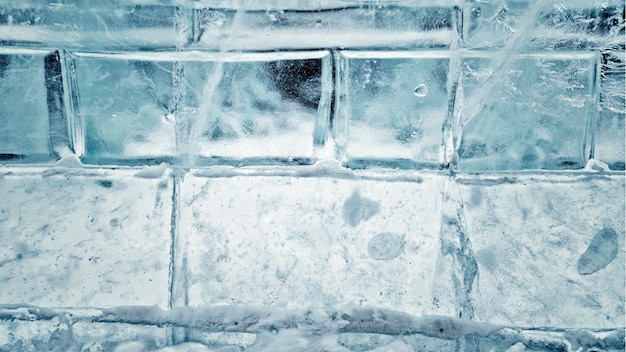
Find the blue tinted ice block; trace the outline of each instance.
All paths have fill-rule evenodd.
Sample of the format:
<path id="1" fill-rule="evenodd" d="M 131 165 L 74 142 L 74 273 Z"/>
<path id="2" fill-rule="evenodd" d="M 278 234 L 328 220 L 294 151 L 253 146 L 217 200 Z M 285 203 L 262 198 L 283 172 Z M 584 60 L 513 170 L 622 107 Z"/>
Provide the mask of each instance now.
<path id="1" fill-rule="evenodd" d="M 315 153 L 326 141 L 330 110 L 332 87 L 332 71 L 330 53 L 326 51 L 301 51 L 289 53 L 191 53 L 189 60 L 182 63 L 185 92 L 181 114 L 185 136 L 181 142 L 181 151 L 190 157 L 189 162 L 196 164 L 221 164 L 244 165 L 251 164 L 312 163 Z"/>
<path id="2" fill-rule="evenodd" d="M 61 70 L 58 53 L 47 51 L 23 49 L 3 49 L 0 53 L 0 123 L 2 127 L 0 131 L 0 161 L 47 161 L 52 160 L 56 157 L 52 142 L 67 135 L 67 131 L 56 131 L 51 125 L 51 119 L 60 118 L 54 114 L 63 113 L 58 110 L 57 103 L 63 103 L 63 89 L 61 85 Z M 63 126 L 64 121 L 57 121 Z"/>
<path id="3" fill-rule="evenodd" d="M 449 51 L 405 52 L 377 52 L 343 51 L 340 55 L 342 76 L 339 85 L 344 91 L 339 90 L 345 97 L 345 110 L 337 109 L 343 113 L 338 114 L 337 133 L 346 135 L 344 160 L 349 167 L 358 168 L 374 165 L 402 168 L 441 168 L 443 164 L 443 128 L 448 110 L 448 100 L 449 92 L 447 83 L 450 67 Z M 343 127 L 341 119 L 345 119 Z"/>
<path id="4" fill-rule="evenodd" d="M 130 55 L 69 53 L 68 58 L 75 90 L 73 96 L 74 111 L 77 115 L 76 134 L 84 138 L 77 141 L 76 150 L 86 163 L 120 162 L 125 163 L 136 160 L 144 160 L 150 162 L 154 160 L 166 160 L 176 155 L 175 120 L 172 109 L 173 101 L 172 78 L 173 62 L 160 60 L 161 55 L 156 54 Z"/>
<path id="5" fill-rule="evenodd" d="M 578 169 L 583 168 L 589 157 L 593 146 L 593 131 L 597 119 L 599 58 L 595 53 L 573 53 L 534 54 L 506 57 L 485 55 L 465 56 L 462 61 L 462 108 L 460 112 L 463 131 L 463 136 L 458 151 L 460 159 L 459 168 L 465 170 L 475 170 Z"/>

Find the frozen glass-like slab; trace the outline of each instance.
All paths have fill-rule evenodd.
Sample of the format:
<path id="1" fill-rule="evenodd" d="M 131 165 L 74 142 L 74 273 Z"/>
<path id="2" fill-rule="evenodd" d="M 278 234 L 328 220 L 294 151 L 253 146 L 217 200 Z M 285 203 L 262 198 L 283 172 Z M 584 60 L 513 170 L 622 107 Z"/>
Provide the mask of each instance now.
<path id="1" fill-rule="evenodd" d="M 141 54 L 137 55 L 93 54 L 74 53 L 67 55 L 72 67 L 73 99 L 74 112 L 78 115 L 80 123 L 76 125 L 77 144 L 75 148 L 84 163 L 97 163 L 138 161 L 154 159 L 165 160 L 176 155 L 175 119 L 173 113 L 173 101 L 172 78 L 173 64 L 158 53 Z"/>
<path id="2" fill-rule="evenodd" d="M 117 54 L 75 53 L 69 55 L 74 73 L 71 80 L 75 86 L 73 106 L 81 124 L 77 128 L 77 150 L 85 163 L 130 163 L 180 160 L 182 164 L 205 164 L 222 163 L 238 165 L 242 163 L 306 163 L 314 157 L 314 145 L 323 146 L 327 138 L 332 86 L 330 56 L 327 51 L 290 53 L 151 53 Z"/>
<path id="3" fill-rule="evenodd" d="M 0 3 L 0 36 L 9 43 L 35 43 L 45 46 L 69 47 L 93 50 L 147 50 L 169 48 L 174 48 L 176 41 L 175 18 L 175 7 L 161 4 L 144 2 L 83 2 L 77 1 L 55 2 L 36 0 L 28 1 L 11 1 Z"/>
<path id="4" fill-rule="evenodd" d="M 190 25 L 193 29 L 186 33 L 189 47 L 213 50 L 310 50 L 315 48 L 386 49 L 394 49 L 439 48 L 450 47 L 455 40 L 459 12 L 454 1 L 446 0 L 434 3 L 414 2 L 395 2 L 387 4 L 355 1 L 284 1 L 265 3 L 243 3 L 239 1 L 219 1 L 206 8 L 199 7 L 192 10 Z"/>
<path id="5" fill-rule="evenodd" d="M 0 191 L 4 200 L 0 206 L 0 238 L 3 244 L 0 248 L 0 303 L 5 304 L 28 304 L 51 307 L 80 307 L 126 305 L 134 304 L 167 306 L 170 244 L 170 225 L 172 185 L 168 179 L 150 179 L 133 177 L 133 171 L 99 171 L 87 172 L 76 170 L 52 169 L 44 173 L 15 169 L 1 174 Z"/>
<path id="6" fill-rule="evenodd" d="M 479 270 L 475 288 L 471 295 L 477 320 L 516 326 L 561 326 L 573 328 L 612 328 L 624 326 L 624 214 L 624 175 L 602 176 L 538 176 L 475 178 L 462 178 L 460 182 L 468 228 Z"/>
<path id="7" fill-rule="evenodd" d="M 524 51 L 528 49 L 558 51 L 577 49 L 608 49 L 610 44 L 623 43 L 623 18 L 624 4 L 619 0 L 611 0 L 600 3 L 592 3 L 586 0 L 563 1 L 559 0 L 549 2 L 543 1 L 491 1 L 469 0 L 463 2 L 463 40 L 465 48 L 488 50 Z"/>
<path id="8" fill-rule="evenodd" d="M 626 148 L 625 143 L 626 92 L 624 91 L 626 54 L 624 50 L 606 52 L 601 55 L 602 71 L 600 78 L 600 97 L 597 130 L 595 138 L 594 155 L 595 158 L 604 162 L 613 170 L 624 170 L 625 166 L 625 154 Z"/>
<path id="9" fill-rule="evenodd" d="M 54 157 L 51 142 L 46 85 L 46 58 L 52 57 L 53 52 L 17 49 L 9 50 L 4 48 L 0 53 L 0 127 L 0 162 L 15 160 L 49 161 Z"/>
<path id="10" fill-rule="evenodd" d="M 191 158 L 191 163 L 210 164 L 229 164 L 299 162 L 309 163 L 314 156 L 314 145 L 321 146 L 325 143 L 329 120 L 332 85 L 332 71 L 330 53 L 325 51 L 303 52 L 284 53 L 191 53 L 183 64 L 183 83 L 186 93 L 182 113 L 186 125 L 181 153 Z"/>
<path id="11" fill-rule="evenodd" d="M 337 107 L 339 112 L 335 126 L 340 148 L 345 148 L 344 159 L 349 167 L 358 168 L 365 168 L 377 165 L 405 168 L 440 168 L 442 164 L 443 127 L 448 109 L 448 78 L 450 65 L 449 52 L 368 52 L 344 51 L 340 54 L 342 78 L 339 83 L 339 99 L 345 106 Z"/>
<path id="12" fill-rule="evenodd" d="M 464 57 L 462 63 L 462 89 L 463 101 L 460 113 L 463 126 L 463 135 L 458 152 L 460 158 L 459 169 L 468 170 L 581 169 L 589 158 L 592 143 L 592 134 L 596 121 L 596 112 L 598 97 L 598 55 L 593 53 L 566 53 L 513 56 L 483 55 L 474 53 Z"/>
<path id="13" fill-rule="evenodd" d="M 441 204 L 441 179 L 426 177 L 420 182 L 394 182 L 324 178 L 241 176 L 226 178 L 210 178 L 188 174 L 182 182 L 180 198 L 181 210 L 179 223 L 180 251 L 185 254 L 189 306 L 229 305 L 233 304 L 285 308 L 326 307 L 340 305 L 357 305 L 383 307 L 420 315 L 425 314 L 453 315 L 455 307 L 445 299 L 435 299 L 437 282 L 447 280 L 446 273 L 437 274 L 436 265 L 439 254 L 439 228 L 438 214 Z"/>

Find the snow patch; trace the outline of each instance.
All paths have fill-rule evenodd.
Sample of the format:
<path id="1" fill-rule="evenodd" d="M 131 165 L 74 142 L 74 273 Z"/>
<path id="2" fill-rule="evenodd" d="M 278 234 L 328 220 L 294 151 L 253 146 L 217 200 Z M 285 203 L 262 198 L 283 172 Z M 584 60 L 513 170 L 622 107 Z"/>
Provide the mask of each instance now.
<path id="1" fill-rule="evenodd" d="M 83 167 L 83 165 L 80 160 L 78 156 L 74 154 L 68 154 L 64 156 L 55 164 L 55 166 L 69 168 L 79 168 Z"/>
<path id="2" fill-rule="evenodd" d="M 141 170 L 135 173 L 134 176 L 140 178 L 144 178 L 151 179 L 160 178 L 164 175 L 166 170 L 167 170 L 167 164 L 163 163 L 159 165 L 153 166 L 149 166 L 145 167 Z"/>
<path id="3" fill-rule="evenodd" d="M 584 171 L 596 171 L 607 172 L 611 171 L 608 165 L 605 163 L 599 160 L 594 159 L 590 159 L 586 164 Z"/>

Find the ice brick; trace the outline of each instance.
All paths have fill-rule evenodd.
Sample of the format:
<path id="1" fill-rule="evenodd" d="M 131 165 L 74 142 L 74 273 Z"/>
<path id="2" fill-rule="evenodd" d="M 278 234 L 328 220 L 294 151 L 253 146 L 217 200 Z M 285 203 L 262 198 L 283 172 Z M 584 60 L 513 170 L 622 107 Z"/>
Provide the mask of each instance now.
<path id="1" fill-rule="evenodd" d="M 81 321 L 71 324 L 71 331 L 73 340 L 77 346 L 81 346 L 83 351 L 151 351 L 165 347 L 168 343 L 171 332 L 169 328 L 150 325 L 131 324 L 119 323 L 96 323 L 84 321 Z"/>
<path id="2" fill-rule="evenodd" d="M 490 56 L 465 56 L 462 63 L 462 83 L 463 101 L 460 113 L 463 126 L 463 136 L 458 152 L 460 158 L 459 169 L 469 170 L 577 169 L 584 167 L 592 147 L 592 129 L 595 124 L 598 94 L 597 84 L 598 56 L 593 53 L 562 53 L 556 54 L 523 55 L 510 57 Z"/>
<path id="3" fill-rule="evenodd" d="M 142 50 L 174 48 L 176 41 L 175 18 L 176 7 L 159 4 L 129 1 L 112 3 L 100 2 L 52 2 L 35 0 L 26 2 L 5 2 L 0 5 L 0 38 L 6 43 L 45 43 L 44 46 L 72 47 L 84 50 Z"/>
<path id="4" fill-rule="evenodd" d="M 519 52 L 528 48 L 536 39 L 542 18 L 547 14 L 553 13 L 553 4 L 542 1 L 520 1 L 516 0 L 492 1 L 469 0 L 463 2 L 463 45 L 467 48 L 489 50 L 498 50 L 502 49 L 512 52 Z"/>
<path id="5" fill-rule="evenodd" d="M 181 187 L 180 241 L 185 245 L 180 250 L 186 253 L 186 274 L 188 289 L 188 305 L 193 306 L 226 305 L 234 304 L 288 308 L 321 307 L 352 304 L 388 308 L 418 315 L 429 314 L 453 315 L 454 307 L 434 302 L 435 265 L 439 254 L 439 222 L 430 220 L 438 217 L 441 200 L 441 179 L 427 177 L 421 182 L 393 182 L 323 178 L 275 177 L 260 176 L 223 178 L 205 178 L 188 174 Z"/>
<path id="6" fill-rule="evenodd" d="M 75 89 L 73 96 L 75 111 L 80 118 L 77 136 L 84 136 L 84 141 L 78 137 L 77 152 L 85 163 L 104 163 L 114 161 L 120 162 L 142 160 L 172 158 L 176 153 L 175 119 L 173 114 L 172 63 L 159 54 L 87 54 L 76 53 L 68 55 L 74 68 L 72 78 Z"/>
<path id="7" fill-rule="evenodd" d="M 346 94 L 344 113 L 339 113 L 334 125 L 337 130 L 345 126 L 340 119 L 348 119 L 346 131 L 336 131 L 336 134 L 347 133 L 348 137 L 344 158 L 351 167 L 366 167 L 379 164 L 404 168 L 425 167 L 440 167 L 442 163 L 442 147 L 443 138 L 442 129 L 448 109 L 448 77 L 450 62 L 448 53 L 442 52 L 359 52 L 343 51 L 340 60 L 345 60 L 342 81 Z"/>
<path id="8" fill-rule="evenodd" d="M 618 0 L 613 0 L 593 3 L 586 0 L 524 1 L 514 0 L 492 1 L 469 0 L 463 2 L 463 35 L 462 44 L 465 48 L 499 52 L 506 55 L 513 53 L 524 53 L 540 51 L 566 51 L 577 50 L 604 51 L 612 45 L 623 45 L 624 25 L 624 3 Z"/>
<path id="9" fill-rule="evenodd" d="M 305 160 L 313 157 L 314 144 L 324 145 L 329 117 L 332 85 L 331 80 L 331 63 L 329 53 L 324 51 L 315 52 L 275 53 L 198 54 L 198 60 L 190 59 L 184 63 L 184 80 L 189 86 L 186 90 L 185 104 L 182 113 L 188 126 L 187 149 L 186 153 L 201 163 L 244 163 L 254 159 L 258 162 Z"/>
<path id="10" fill-rule="evenodd" d="M 564 176 L 539 175 L 511 177 L 478 177 L 461 180 L 468 230 L 479 269 L 475 287 L 471 294 L 477 320 L 514 326 L 545 326 L 600 329 L 624 326 L 624 213 L 625 209 L 623 176 Z M 611 253 L 616 254 L 611 261 Z"/>
<path id="11" fill-rule="evenodd" d="M 296 50 L 320 48 L 357 48 L 400 49 L 433 48 L 449 47 L 456 38 L 457 9 L 455 1 L 446 0 L 431 4 L 421 2 L 379 3 L 336 1 L 308 2 L 296 1 L 283 1 L 264 4 L 243 3 L 235 1 L 221 2 L 210 8 L 199 7 L 193 10 L 192 19 L 192 30 L 188 32 L 189 47 L 216 50 Z"/>
<path id="12" fill-rule="evenodd" d="M 0 237 L 4 245 L 0 249 L 0 301 L 4 304 L 28 304 L 51 307 L 96 307 L 133 304 L 166 306 L 168 302 L 168 275 L 170 247 L 170 224 L 172 185 L 168 179 L 134 178 L 129 171 L 95 171 L 88 173 L 52 170 L 46 173 L 20 171 L 1 175 L 0 190 L 4 200 L 0 206 Z"/>
<path id="13" fill-rule="evenodd" d="M 618 170 L 624 170 L 625 160 L 625 138 L 626 94 L 624 90 L 625 74 L 624 70 L 626 59 L 626 55 L 623 49 L 613 48 L 618 50 L 607 51 L 601 54 L 601 59 L 602 64 L 601 75 L 601 84 L 598 121 L 594 149 L 594 157 L 608 164 L 611 169 Z"/>
<path id="14" fill-rule="evenodd" d="M 47 100 L 45 62 L 46 58 L 53 53 L 49 52 L 18 49 L 5 49 L 0 52 L 0 124 L 0 162 L 13 159 L 21 159 L 28 158 L 36 160 L 51 160 L 53 153 L 51 145 L 50 127 Z"/>
<path id="15" fill-rule="evenodd" d="M 45 320 L 30 321 L 26 320 L 0 320 L 0 351 L 38 351 L 42 350 L 87 351 L 142 351 L 147 349 L 152 350 L 166 345 L 167 329 L 153 326 L 148 326 L 110 323 L 106 324 L 90 322 L 73 322 L 67 319 L 67 316 L 60 316 Z"/>

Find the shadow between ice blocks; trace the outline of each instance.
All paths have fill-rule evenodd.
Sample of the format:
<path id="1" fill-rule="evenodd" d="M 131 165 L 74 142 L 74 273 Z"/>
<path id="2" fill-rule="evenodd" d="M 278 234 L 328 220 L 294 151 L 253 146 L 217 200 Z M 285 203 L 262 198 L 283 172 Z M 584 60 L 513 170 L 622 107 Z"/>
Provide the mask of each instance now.
<path id="1" fill-rule="evenodd" d="M 85 163 L 132 163 L 168 161 L 184 165 L 230 164 L 235 165 L 262 164 L 292 164 L 311 163 L 316 146 L 320 148 L 325 144 L 329 120 L 332 84 L 330 55 L 327 51 L 275 53 L 204 53 L 198 52 L 170 53 L 97 54 L 73 53 L 70 65 L 74 74 L 75 90 L 73 105 L 76 114 L 80 117 L 76 135 L 84 135 L 83 144 L 77 146 Z"/>

